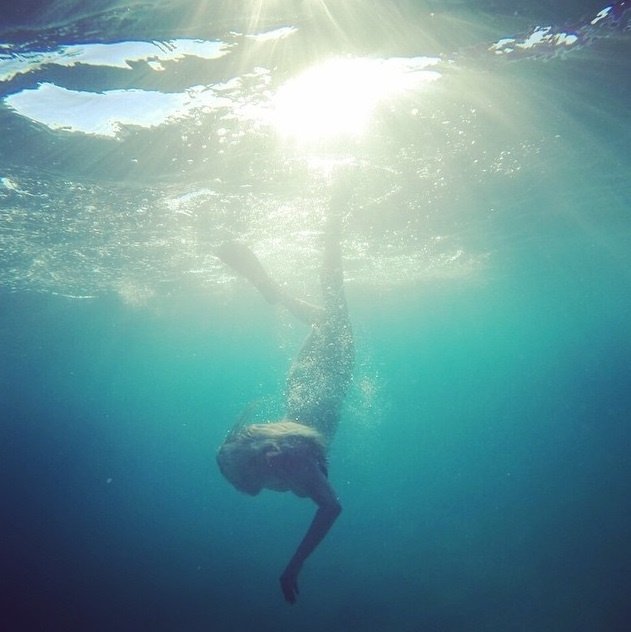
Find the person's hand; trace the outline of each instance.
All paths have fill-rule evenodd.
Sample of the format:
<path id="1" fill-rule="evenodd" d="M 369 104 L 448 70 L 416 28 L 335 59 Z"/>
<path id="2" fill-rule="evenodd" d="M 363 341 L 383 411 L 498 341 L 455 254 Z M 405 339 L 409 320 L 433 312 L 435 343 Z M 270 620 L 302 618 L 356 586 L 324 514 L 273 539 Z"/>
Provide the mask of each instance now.
<path id="1" fill-rule="evenodd" d="M 281 589 L 285 599 L 288 603 L 293 604 L 295 603 L 299 592 L 298 583 L 297 585 L 298 572 L 288 567 L 286 568 L 280 578 Z"/>

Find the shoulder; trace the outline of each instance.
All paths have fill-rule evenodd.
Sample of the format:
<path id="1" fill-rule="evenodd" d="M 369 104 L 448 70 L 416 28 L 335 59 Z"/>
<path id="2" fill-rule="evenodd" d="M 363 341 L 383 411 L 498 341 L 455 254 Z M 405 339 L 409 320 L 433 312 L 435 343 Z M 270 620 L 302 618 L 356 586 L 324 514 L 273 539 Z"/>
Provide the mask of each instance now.
<path id="1" fill-rule="evenodd" d="M 310 497 L 319 507 L 327 507 L 338 512 L 342 509 L 335 493 L 327 477 L 326 471 L 318 461 L 312 455 L 307 458 L 303 458 L 299 461 L 294 463 L 292 474 L 289 478 L 291 491 L 299 497 Z"/>

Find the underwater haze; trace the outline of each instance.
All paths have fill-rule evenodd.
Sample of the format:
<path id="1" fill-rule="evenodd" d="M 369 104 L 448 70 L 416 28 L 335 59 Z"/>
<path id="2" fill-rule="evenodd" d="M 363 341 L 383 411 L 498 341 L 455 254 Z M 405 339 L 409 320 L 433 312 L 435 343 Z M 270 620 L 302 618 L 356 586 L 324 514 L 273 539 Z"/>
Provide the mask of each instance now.
<path id="1" fill-rule="evenodd" d="M 0 628 L 7 631 L 416 632 L 603 632 L 627 630 L 631 616 L 631 427 L 631 5 L 593 0 L 374 0 L 106 1 L 49 0 L 15 3 L 0 14 Z M 257 422 L 281 416 L 285 375 L 308 331 L 226 268 L 213 253 L 225 240 L 246 243 L 289 292 L 317 302 L 321 233 L 329 198 L 341 181 L 347 193 L 342 242 L 349 309 L 355 333 L 357 357 L 353 383 L 330 455 L 329 477 L 345 510 L 301 573 L 299 600 L 286 605 L 277 580 L 314 514 L 313 502 L 267 491 L 254 498 L 236 492 L 215 466 L 216 448 L 252 401 Z"/>

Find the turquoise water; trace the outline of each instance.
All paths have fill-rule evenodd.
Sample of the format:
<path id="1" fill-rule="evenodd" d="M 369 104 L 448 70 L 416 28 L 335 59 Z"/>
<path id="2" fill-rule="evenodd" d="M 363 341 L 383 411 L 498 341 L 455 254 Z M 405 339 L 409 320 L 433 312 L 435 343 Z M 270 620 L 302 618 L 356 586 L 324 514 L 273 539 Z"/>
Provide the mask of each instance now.
<path id="1" fill-rule="evenodd" d="M 627 629 L 629 595 L 631 346 L 630 132 L 631 60 L 627 3 L 470 2 L 314 2 L 179 3 L 24 3 L 0 19 L 0 392 L 0 488 L 3 509 L 1 595 L 8 630 L 419 631 L 606 631 Z M 212 251 L 227 238 L 247 242 L 276 277 L 299 296 L 317 300 L 318 237 L 332 182 L 342 172 L 352 192 L 343 228 L 347 291 L 358 351 L 354 382 L 330 457 L 330 477 L 345 511 L 301 573 L 299 602 L 291 608 L 282 599 L 277 579 L 313 514 L 313 504 L 286 494 L 239 495 L 221 476 L 213 459 L 216 448 L 249 401 L 260 400 L 257 419 L 280 415 L 285 374 L 307 331 L 223 267 Z"/>

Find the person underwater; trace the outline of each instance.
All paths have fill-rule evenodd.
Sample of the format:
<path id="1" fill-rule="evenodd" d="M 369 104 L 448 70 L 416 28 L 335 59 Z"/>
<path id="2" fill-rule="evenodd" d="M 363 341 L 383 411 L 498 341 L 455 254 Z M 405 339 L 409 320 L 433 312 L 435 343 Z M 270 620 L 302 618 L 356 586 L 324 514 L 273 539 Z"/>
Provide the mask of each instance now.
<path id="1" fill-rule="evenodd" d="M 251 282 L 269 303 L 280 304 L 300 320 L 310 325 L 311 331 L 289 370 L 285 392 L 285 418 L 273 422 L 250 424 L 239 423 L 229 432 L 217 453 L 217 462 L 224 477 L 239 491 L 254 496 L 264 489 L 282 492 L 290 491 L 299 497 L 309 497 L 317 506 L 315 516 L 280 577 L 281 587 L 285 600 L 291 604 L 295 603 L 299 592 L 298 577 L 305 562 L 325 537 L 341 512 L 341 504 L 328 478 L 327 454 L 339 421 L 343 402 L 351 382 L 354 359 L 354 345 L 344 289 L 340 237 L 340 209 L 332 202 L 325 224 L 323 261 L 321 272 L 322 306 L 316 306 L 290 296 L 268 274 L 254 254 L 243 244 L 232 242 L 221 245 L 216 253 L 222 261 Z"/>

